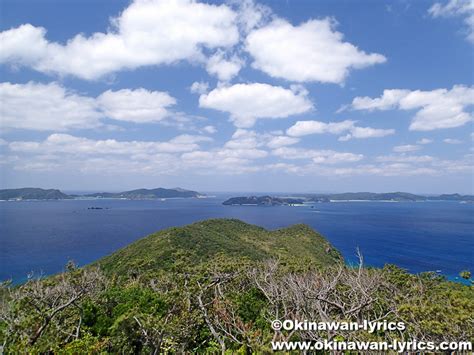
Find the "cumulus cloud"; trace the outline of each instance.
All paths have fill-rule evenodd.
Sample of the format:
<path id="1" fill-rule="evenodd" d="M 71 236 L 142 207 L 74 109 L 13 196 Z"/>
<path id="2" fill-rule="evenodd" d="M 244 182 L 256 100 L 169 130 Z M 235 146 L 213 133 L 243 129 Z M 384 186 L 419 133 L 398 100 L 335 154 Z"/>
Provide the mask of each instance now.
<path id="1" fill-rule="evenodd" d="M 213 5 L 187 0 L 135 0 L 116 18 L 111 21 L 110 31 L 91 34 L 88 38 L 80 33 L 63 44 L 49 41 L 46 37 L 46 29 L 27 24 L 0 33 L 0 63 L 29 66 L 38 71 L 63 75 L 72 75 L 85 79 L 96 79 L 107 74 L 126 69 L 134 69 L 142 66 L 170 64 L 183 60 L 204 61 L 203 49 L 212 49 L 223 48 L 235 45 L 240 38 L 236 22 L 236 13 L 225 5 Z"/>
<path id="2" fill-rule="evenodd" d="M 261 166 L 257 166 L 253 164 L 254 160 L 266 158 L 269 153 L 263 149 L 264 142 L 261 138 L 262 136 L 254 131 L 241 129 L 237 129 L 232 136 L 230 140 L 226 142 L 223 146 L 206 151 L 200 150 L 183 154 L 181 157 L 184 165 L 192 168 L 199 169 L 205 173 L 215 171 L 228 174 L 238 174 L 258 171 L 261 170 Z"/>
<path id="3" fill-rule="evenodd" d="M 393 147 L 393 151 L 396 152 L 400 153 L 411 152 L 416 151 L 421 149 L 421 147 L 417 145 L 412 145 L 409 144 L 405 145 L 401 145 Z"/>
<path id="4" fill-rule="evenodd" d="M 118 141 L 114 139 L 96 140 L 65 134 L 60 134 L 56 133 L 51 135 L 45 140 L 41 142 L 27 141 L 16 141 L 9 144 L 10 151 L 17 152 L 43 154 L 55 153 L 79 155 L 127 155 L 131 156 L 150 155 L 160 153 L 173 153 L 191 151 L 199 147 L 198 142 L 211 141 L 210 137 L 186 135 L 181 135 L 165 142 L 131 141 Z"/>
<path id="5" fill-rule="evenodd" d="M 443 140 L 444 143 L 456 145 L 458 144 L 462 144 L 463 142 L 461 140 L 452 138 L 447 138 Z"/>
<path id="6" fill-rule="evenodd" d="M 344 166 L 329 164 L 324 165 L 313 162 L 307 164 L 301 165 L 282 163 L 266 164 L 263 169 L 275 171 L 281 171 L 290 174 L 313 176 L 326 176 L 332 179 L 337 178 L 349 178 L 355 176 L 409 177 L 414 176 L 438 176 L 463 173 L 473 173 L 472 163 L 467 156 L 456 160 L 443 160 L 430 157 L 402 156 L 398 157 L 380 157 L 376 158 L 374 163 L 354 164 Z"/>
<path id="7" fill-rule="evenodd" d="M 134 90 L 125 89 L 117 91 L 106 91 L 96 98 L 80 95 L 71 91 L 56 83 L 45 84 L 30 82 L 26 84 L 14 84 L 6 82 L 0 84 L 0 92 L 2 124 L 4 128 L 28 129 L 33 130 L 49 130 L 64 131 L 73 129 L 94 128 L 103 125 L 101 119 L 108 118 L 115 120 L 139 123 L 148 123 L 159 122 L 173 114 L 168 107 L 175 105 L 176 100 L 165 92 L 151 91 L 141 88 Z"/>
<path id="8" fill-rule="evenodd" d="M 212 138 L 196 135 L 180 135 L 166 141 L 120 141 L 113 139 L 93 139 L 65 134 L 56 134 L 49 135 L 44 141 L 15 141 L 8 144 L 9 158 L 15 158 L 12 162 L 14 169 L 29 171 L 54 171 L 55 173 L 63 171 L 75 171 L 87 174 L 94 173 L 105 175 L 118 174 L 122 175 L 146 173 L 152 175 L 175 174 L 183 169 L 180 159 L 180 155 L 186 152 L 190 152 L 200 149 L 201 143 L 211 142 Z"/>
<path id="9" fill-rule="evenodd" d="M 197 135 L 179 135 L 167 141 L 120 141 L 113 139 L 94 139 L 64 134 L 53 134 L 42 141 L 17 141 L 6 143 L 9 151 L 8 161 L 12 163 L 17 170 L 38 171 L 58 171 L 62 169 L 91 173 L 107 174 L 118 173 L 124 174 L 133 173 L 145 173 L 153 175 L 176 174 L 187 172 L 202 174 L 218 172 L 228 174 L 237 174 L 261 170 L 260 166 L 253 165 L 252 161 L 266 157 L 269 153 L 257 147 L 263 145 L 258 140 L 252 141 L 253 132 L 237 131 L 225 145 L 203 151 L 202 143 L 207 143 L 213 141 L 209 137 Z"/>
<path id="10" fill-rule="evenodd" d="M 384 137 L 389 135 L 393 135 L 396 131 L 393 129 L 379 129 L 368 127 L 360 127 L 354 126 L 347 135 L 339 138 L 340 141 L 345 141 L 349 140 L 353 138 L 358 139 L 364 139 L 369 138 Z"/>
<path id="11" fill-rule="evenodd" d="M 433 141 L 432 139 L 424 138 L 423 138 L 419 140 L 415 143 L 424 145 L 432 143 Z"/>
<path id="12" fill-rule="evenodd" d="M 361 154 L 356 154 L 348 152 L 339 152 L 331 150 L 320 150 L 300 148 L 286 147 L 280 147 L 272 151 L 272 154 L 281 158 L 286 159 L 292 160 L 309 159 L 318 164 L 334 164 L 352 162 L 356 162 L 361 160 L 365 157 Z"/>
<path id="13" fill-rule="evenodd" d="M 474 2 L 471 0 L 449 0 L 443 4 L 438 2 L 434 4 L 429 8 L 428 12 L 433 18 L 446 17 L 457 17 L 462 18 L 464 23 L 466 27 L 466 37 L 469 42 L 474 43 Z"/>
<path id="14" fill-rule="evenodd" d="M 369 127 L 359 127 L 355 125 L 356 121 L 348 120 L 337 122 L 329 122 L 329 123 L 318 121 L 298 121 L 287 130 L 287 135 L 295 137 L 299 137 L 312 134 L 322 134 L 327 133 L 339 135 L 347 132 L 347 134 L 339 138 L 340 141 L 346 141 L 355 138 L 360 139 L 364 138 L 381 137 L 394 134 L 396 130 L 392 129 L 377 129 Z"/>
<path id="15" fill-rule="evenodd" d="M 389 110 L 393 109 L 406 110 L 418 110 L 412 120 L 409 129 L 415 131 L 426 131 L 438 129 L 451 128 L 461 126 L 473 120 L 473 116 L 471 112 L 467 111 L 468 107 L 474 105 L 474 87 L 469 87 L 461 85 L 456 85 L 451 90 L 445 89 L 438 89 L 430 91 L 425 91 L 417 90 L 413 91 L 407 90 L 384 90 L 383 94 L 380 98 L 360 97 L 355 97 L 350 107 L 355 110 Z"/>
<path id="16" fill-rule="evenodd" d="M 358 69 L 385 62 L 386 58 L 382 55 L 375 53 L 367 54 L 352 44 L 343 40 L 343 35 L 335 30 L 335 21 L 329 18 L 318 20 L 314 19 L 296 26 L 282 19 L 277 19 L 266 25 L 250 32 L 245 41 L 245 47 L 254 60 L 251 66 L 266 73 L 270 76 L 298 82 L 308 82 L 343 83 L 351 69 Z"/>
<path id="17" fill-rule="evenodd" d="M 299 87 L 294 87 L 288 89 L 278 86 L 260 83 L 252 83 L 250 84 L 237 84 L 230 86 L 219 87 L 206 94 L 201 95 L 199 99 L 199 106 L 205 108 L 209 108 L 229 113 L 231 119 L 237 127 L 245 128 L 253 126 L 258 119 L 268 119 L 285 118 L 289 116 L 306 112 L 313 109 L 313 105 L 307 96 L 309 92 Z"/>
<path id="18" fill-rule="evenodd" d="M 244 64 L 243 60 L 234 55 L 227 60 L 223 51 L 219 51 L 211 56 L 208 60 L 206 67 L 207 72 L 211 75 L 215 75 L 221 81 L 228 81 L 237 75 L 241 68 Z"/>
<path id="19" fill-rule="evenodd" d="M 97 99 L 98 104 L 105 116 L 115 120 L 142 123 L 158 122 L 170 115 L 168 107 L 176 104 L 176 99 L 164 92 L 150 91 L 141 88 L 135 90 L 125 89 L 114 91 L 109 90 L 101 94 Z"/>
<path id="20" fill-rule="evenodd" d="M 268 23 L 269 19 L 273 16 L 273 12 L 269 7 L 251 0 L 230 0 L 228 3 L 236 5 L 237 9 L 237 21 L 243 35 L 248 34 L 252 29 L 263 26 L 266 23 Z"/>
<path id="21" fill-rule="evenodd" d="M 393 155 L 379 156 L 374 159 L 378 162 L 387 162 L 408 163 L 423 163 L 432 162 L 436 159 L 435 158 L 431 156 L 425 155 L 419 156 L 421 155 L 411 155 L 402 154 L 398 155 Z"/>
<path id="22" fill-rule="evenodd" d="M 83 96 L 67 90 L 63 87 L 56 83 L 44 84 L 40 84 L 32 82 L 25 84 L 13 84 L 8 82 L 0 83 L 0 102 L 1 124 L 3 128 L 12 128 L 36 130 L 55 130 L 62 131 L 70 129 L 87 128 L 99 127 L 103 115 L 98 109 L 96 100 L 94 98 Z"/>
<path id="23" fill-rule="evenodd" d="M 283 146 L 267 151 L 268 144 L 275 135 L 269 134 L 262 134 L 249 130 L 237 129 L 229 140 L 222 146 L 205 148 L 204 144 L 212 141 L 209 137 L 194 135 L 181 135 L 166 141 L 120 141 L 113 139 L 95 139 L 56 133 L 41 141 L 16 141 L 12 142 L 0 141 L 7 153 L 0 160 L 0 164 L 10 164 L 15 169 L 29 172 L 36 171 L 54 172 L 71 171 L 87 174 L 111 175 L 146 174 L 150 176 L 188 174 L 220 174 L 231 175 L 264 171 L 279 171 L 297 175 L 341 177 L 378 175 L 387 176 L 442 175 L 473 172 L 472 154 L 456 160 L 445 160 L 426 155 L 411 155 L 404 153 L 377 157 L 371 161 L 360 164 L 365 157 L 361 154 Z"/>
<path id="24" fill-rule="evenodd" d="M 293 145 L 299 142 L 300 140 L 299 138 L 284 136 L 274 136 L 268 141 L 267 145 L 268 147 L 273 149 L 286 146 Z"/>
<path id="25" fill-rule="evenodd" d="M 336 134 L 340 134 L 353 128 L 355 121 L 345 120 L 347 121 L 325 123 L 320 121 L 298 121 L 286 131 L 288 135 L 297 137 L 302 136 L 313 134 L 320 134 L 327 133 Z"/>
<path id="26" fill-rule="evenodd" d="M 194 82 L 189 89 L 191 93 L 200 94 L 204 94 L 208 92 L 209 87 L 209 83 L 207 82 Z"/>
<path id="27" fill-rule="evenodd" d="M 208 126 L 205 126 L 202 130 L 207 133 L 210 134 L 215 134 L 217 131 L 216 127 L 215 127 L 211 125 L 206 125 Z"/>

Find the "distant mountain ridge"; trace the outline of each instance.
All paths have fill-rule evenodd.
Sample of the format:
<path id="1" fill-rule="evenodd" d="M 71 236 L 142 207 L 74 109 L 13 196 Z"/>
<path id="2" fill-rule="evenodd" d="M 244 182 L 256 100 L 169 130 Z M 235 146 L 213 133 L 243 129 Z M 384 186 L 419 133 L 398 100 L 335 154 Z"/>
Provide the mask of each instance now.
<path id="1" fill-rule="evenodd" d="M 204 196 L 198 192 L 190 190 L 186 190 L 181 188 L 165 189 L 167 188 L 145 189 L 143 188 L 134 190 L 116 193 L 107 193 L 107 192 L 88 194 L 84 195 L 84 197 L 111 198 L 141 199 L 168 198 L 188 198 Z"/>
<path id="2" fill-rule="evenodd" d="M 474 195 L 449 194 L 433 195 L 429 196 L 412 194 L 403 192 L 379 193 L 365 192 L 350 192 L 348 193 L 322 194 L 296 194 L 292 196 L 271 196 L 267 195 L 261 196 L 246 196 L 232 197 L 222 203 L 225 205 L 261 205 L 265 206 L 301 204 L 305 202 L 355 201 L 446 201 L 474 202 Z M 104 198 L 141 199 L 180 198 L 196 198 L 206 196 L 196 191 L 179 188 L 172 188 L 138 189 L 114 193 L 115 192 L 102 192 L 79 195 L 73 194 L 66 194 L 58 189 L 52 189 L 32 188 L 7 189 L 0 189 L 0 200 L 56 200 L 80 198 Z"/>
<path id="3" fill-rule="evenodd" d="M 0 200 L 50 200 L 71 199 L 72 197 L 64 193 L 57 189 L 26 188 L 21 188 L 17 189 L 4 189 L 0 190 Z"/>
<path id="4" fill-rule="evenodd" d="M 298 194 L 290 197 L 280 196 L 248 196 L 232 197 L 223 202 L 223 205 L 279 205 L 298 204 L 306 202 L 320 202 L 343 201 L 392 201 L 396 202 L 423 201 L 445 201 L 474 202 L 474 195 L 446 194 L 431 196 L 425 196 L 402 192 L 384 193 L 358 192 L 350 193 L 326 194 Z"/>
<path id="5" fill-rule="evenodd" d="M 222 204 L 227 205 L 263 205 L 267 206 L 274 205 L 286 205 L 303 204 L 305 200 L 301 199 L 264 196 L 256 197 L 258 196 L 250 196 L 248 197 L 234 197 L 227 200 Z"/>
<path id="6" fill-rule="evenodd" d="M 174 198 L 187 198 L 200 197 L 205 195 L 195 191 L 178 188 L 168 189 L 164 188 L 148 189 L 139 189 L 115 193 L 106 192 L 80 195 L 69 195 L 64 193 L 57 189 L 25 188 L 21 188 L 17 189 L 4 189 L 0 190 L 0 200 L 58 200 L 79 198 L 84 197 L 107 198 L 141 199 Z"/>

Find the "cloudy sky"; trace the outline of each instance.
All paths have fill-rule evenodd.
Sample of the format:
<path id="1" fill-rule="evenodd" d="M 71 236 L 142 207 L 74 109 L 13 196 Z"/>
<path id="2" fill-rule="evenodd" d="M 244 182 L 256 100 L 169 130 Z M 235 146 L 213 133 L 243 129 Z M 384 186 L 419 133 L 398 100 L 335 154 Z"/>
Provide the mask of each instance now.
<path id="1" fill-rule="evenodd" d="M 0 28 L 0 167 L 2 187 L 36 186 L 69 190 L 117 190 L 144 187 L 181 187 L 205 191 L 268 191 L 297 192 L 362 191 L 406 191 L 418 193 L 473 192 L 473 121 L 474 1 L 468 0 L 411 1 L 407 0 L 315 0 L 201 2 L 188 0 L 85 0 L 2 0 Z"/>

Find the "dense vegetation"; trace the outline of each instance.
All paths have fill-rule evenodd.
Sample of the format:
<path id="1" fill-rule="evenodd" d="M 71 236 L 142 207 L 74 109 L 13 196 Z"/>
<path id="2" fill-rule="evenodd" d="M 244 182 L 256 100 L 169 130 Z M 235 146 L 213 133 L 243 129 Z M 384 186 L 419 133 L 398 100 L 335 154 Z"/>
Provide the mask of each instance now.
<path id="1" fill-rule="evenodd" d="M 343 262 L 339 252 L 329 244 L 327 240 L 306 225 L 295 225 L 288 228 L 272 231 L 268 231 L 263 228 L 232 219 L 212 219 L 181 227 L 170 228 L 156 233 L 139 240 L 97 262 L 103 271 L 121 274 L 130 273 L 148 274 L 158 270 L 173 271 L 184 273 L 190 273 L 197 268 L 206 269 L 213 260 L 221 259 L 227 262 L 245 265 L 253 262 L 271 259 L 278 259 L 285 264 L 316 266 L 321 267 Z"/>
<path id="2" fill-rule="evenodd" d="M 323 339 L 368 340 L 417 339 L 439 341 L 470 340 L 474 338 L 473 310 L 474 306 L 474 291 L 472 287 L 446 281 L 434 274 L 411 275 L 394 266 L 377 269 L 345 266 L 339 253 L 322 237 L 303 224 L 271 232 L 236 220 L 210 220 L 179 228 L 172 228 L 149 236 L 87 267 L 78 269 L 71 262 L 64 273 L 43 280 L 32 278 L 18 288 L 3 284 L 0 307 L 0 342 L 7 353 L 144 353 L 183 352 L 230 353 L 269 352 L 272 339 L 319 340 Z M 272 330 L 270 323 L 273 319 L 306 319 L 314 321 L 349 321 L 374 320 L 403 321 L 407 326 L 406 332 L 322 331 L 281 332 Z"/>

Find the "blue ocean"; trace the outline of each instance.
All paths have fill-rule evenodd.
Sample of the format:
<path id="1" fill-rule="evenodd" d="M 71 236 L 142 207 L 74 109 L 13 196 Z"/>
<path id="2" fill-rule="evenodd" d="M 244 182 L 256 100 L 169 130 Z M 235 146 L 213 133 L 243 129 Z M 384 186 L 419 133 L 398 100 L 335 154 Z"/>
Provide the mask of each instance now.
<path id="1" fill-rule="evenodd" d="M 85 265 L 153 232 L 172 226 L 178 226 L 209 218 L 235 218 L 270 229 L 276 229 L 298 223 L 308 224 L 327 238 L 344 256 L 348 263 L 355 262 L 357 247 L 362 252 L 366 265 L 381 266 L 388 263 L 395 264 L 411 272 L 436 271 L 454 280 L 460 271 L 467 269 L 474 271 L 474 204 L 463 204 L 456 202 L 352 202 L 320 203 L 298 207 L 284 206 L 259 207 L 255 206 L 222 206 L 228 194 L 202 199 L 135 200 L 114 200 L 110 199 L 90 200 L 0 202 L 0 280 L 11 279 L 15 282 L 22 282 L 30 272 L 49 274 L 60 272 L 68 260 L 73 260 L 80 265 Z M 100 207 L 104 209 L 87 209 L 90 207 Z"/>

